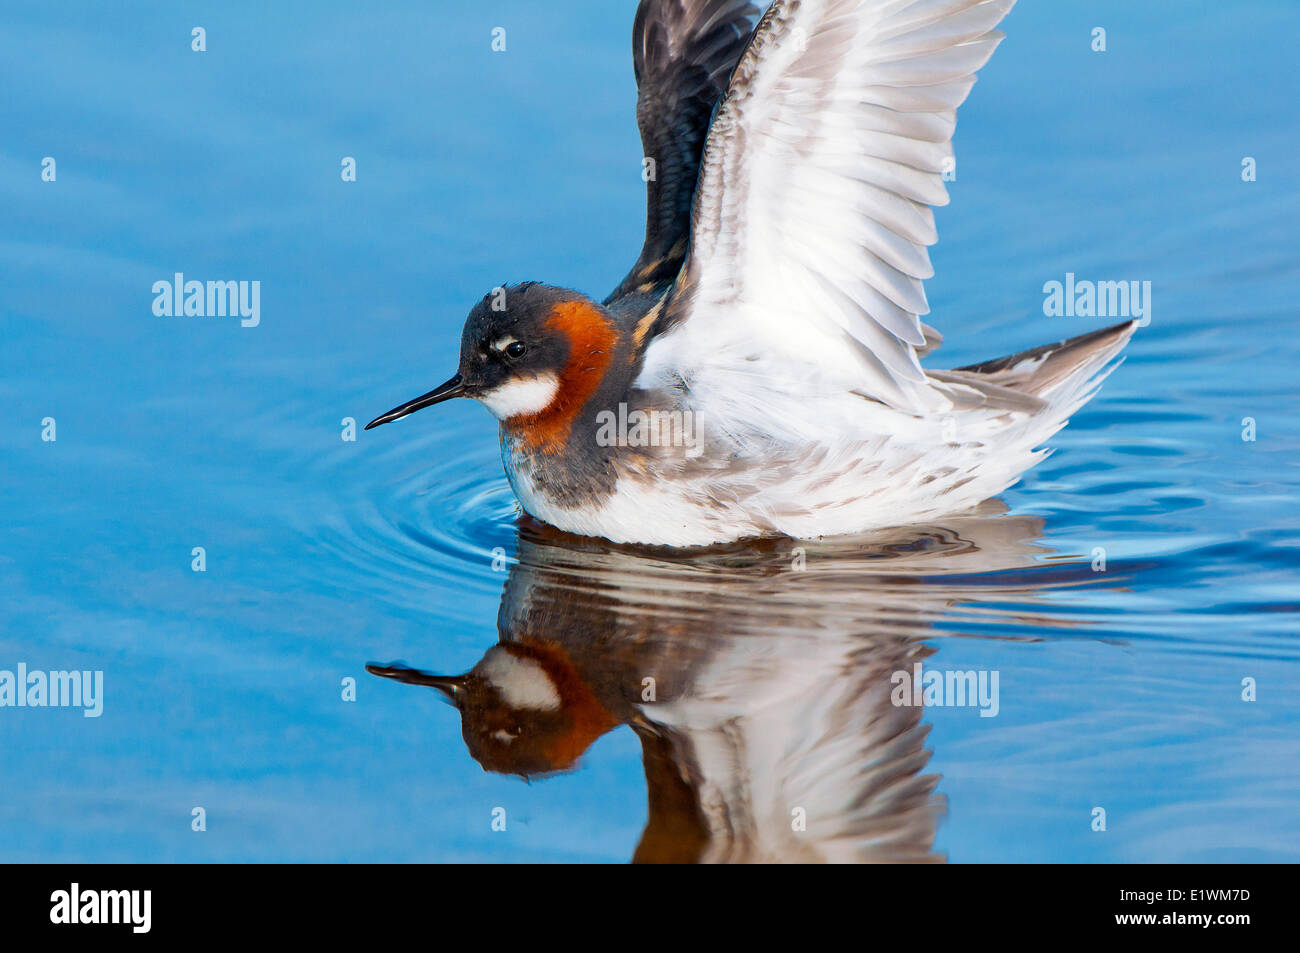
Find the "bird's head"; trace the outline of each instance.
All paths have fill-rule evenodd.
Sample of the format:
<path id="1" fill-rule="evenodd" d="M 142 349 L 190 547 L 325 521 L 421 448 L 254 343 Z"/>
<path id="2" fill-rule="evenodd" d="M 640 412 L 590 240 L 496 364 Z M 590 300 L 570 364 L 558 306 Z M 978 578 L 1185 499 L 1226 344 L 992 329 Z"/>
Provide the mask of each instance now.
<path id="1" fill-rule="evenodd" d="M 565 429 L 601 384 L 618 344 L 617 330 L 608 312 L 578 292 L 532 283 L 496 288 L 471 309 L 464 325 L 458 373 L 439 387 L 378 417 L 367 425 L 367 430 L 454 397 L 468 397 L 480 402 L 509 429 L 544 436 Z"/>
<path id="2" fill-rule="evenodd" d="M 488 771 L 534 777 L 569 770 L 596 739 L 616 726 L 614 718 L 580 676 L 564 650 L 549 642 L 531 641 L 493 645 L 471 672 L 457 676 L 434 675 L 399 664 L 365 666 L 370 673 L 402 682 L 434 688 L 461 711 L 463 738 L 471 755 Z"/>

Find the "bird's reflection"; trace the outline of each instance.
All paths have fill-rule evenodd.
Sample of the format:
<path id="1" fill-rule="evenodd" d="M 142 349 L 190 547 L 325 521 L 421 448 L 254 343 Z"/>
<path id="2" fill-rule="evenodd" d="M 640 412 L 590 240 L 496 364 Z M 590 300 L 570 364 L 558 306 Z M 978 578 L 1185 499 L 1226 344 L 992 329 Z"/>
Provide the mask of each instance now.
<path id="1" fill-rule="evenodd" d="M 1043 572 L 1038 519 L 987 513 L 860 539 L 821 544 L 774 541 L 737 545 L 686 556 L 638 552 L 525 525 L 498 613 L 499 640 L 467 674 L 444 677 L 401 666 L 367 666 L 372 673 L 440 691 L 459 708 L 468 751 L 487 770 L 533 777 L 571 769 L 594 740 L 619 725 L 628 725 L 641 740 L 648 791 L 648 822 L 633 859 L 642 862 L 745 861 L 920 862 L 944 859 L 934 852 L 935 831 L 944 807 L 936 775 L 922 773 L 929 758 L 921 708 L 893 704 L 891 676 L 934 653 L 923 639 L 950 606 L 997 592 L 1029 603 L 1044 574 L 1060 585 L 1060 572 Z"/>

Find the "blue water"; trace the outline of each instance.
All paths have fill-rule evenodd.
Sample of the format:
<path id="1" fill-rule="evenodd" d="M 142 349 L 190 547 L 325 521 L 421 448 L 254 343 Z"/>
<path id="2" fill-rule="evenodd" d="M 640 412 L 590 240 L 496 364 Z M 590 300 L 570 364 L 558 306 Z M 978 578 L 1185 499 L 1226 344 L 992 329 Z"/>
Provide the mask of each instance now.
<path id="1" fill-rule="evenodd" d="M 363 422 L 452 374 L 464 312 L 499 282 L 539 278 L 604 296 L 640 248 L 643 199 L 628 40 L 633 2 L 513 3 L 42 5 L 0 11 L 0 501 L 0 668 L 102 670 L 104 712 L 0 707 L 0 859 L 11 861 L 629 860 L 643 835 L 650 787 L 674 773 L 642 762 L 656 744 L 699 791 L 751 787 L 755 817 L 735 820 L 734 844 L 781 842 L 793 806 L 809 810 L 807 845 L 828 825 L 854 830 L 854 797 L 878 809 L 873 857 L 965 861 L 1251 861 L 1300 859 L 1300 423 L 1297 419 L 1300 175 L 1295 3 L 1023 1 L 1002 27 L 1008 35 L 960 113 L 956 172 L 927 291 L 946 344 L 930 363 L 954 367 L 1089 330 L 1104 319 L 1044 317 L 1042 284 L 1065 277 L 1151 281 L 1152 317 L 1101 394 L 1053 443 L 1058 452 L 981 516 L 794 554 L 785 544 L 679 560 L 571 542 L 518 522 L 487 413 L 465 401 L 344 441 L 343 418 Z M 552 646 L 610 718 L 572 768 L 534 781 L 482 770 L 438 692 L 367 675 L 369 661 L 464 673 L 502 638 Z M 877 694 L 889 673 L 916 658 L 941 669 L 999 673 L 999 713 L 931 706 L 893 727 Z M 261 322 L 154 315 L 152 285 L 175 274 L 261 282 Z M 726 779 L 704 752 L 741 739 L 743 754 Z M 842 743 L 834 758 L 808 756 L 831 721 Z M 658 678 L 664 698 L 639 704 L 645 673 Z M 647 840 L 669 852 L 684 842 L 662 826 Z M 356 157 L 357 182 L 340 180 L 342 157 Z M 1107 52 L 1089 49 L 1093 27 L 1107 28 Z M 507 52 L 491 52 L 494 26 L 507 28 Z M 208 51 L 190 50 L 191 27 L 202 25 Z M 1242 182 L 1242 158 L 1256 159 L 1257 181 Z"/>

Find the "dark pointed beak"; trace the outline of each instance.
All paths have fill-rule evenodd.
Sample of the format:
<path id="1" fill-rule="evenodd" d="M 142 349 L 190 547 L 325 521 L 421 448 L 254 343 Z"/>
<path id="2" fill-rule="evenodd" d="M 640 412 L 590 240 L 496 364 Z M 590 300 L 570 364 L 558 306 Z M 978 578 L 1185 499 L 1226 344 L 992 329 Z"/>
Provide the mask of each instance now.
<path id="1" fill-rule="evenodd" d="M 368 663 L 365 668 L 369 673 L 404 683 L 434 688 L 443 694 L 451 703 L 456 704 L 463 693 L 466 676 L 445 676 L 437 675 L 401 665 L 383 666 Z"/>
<path id="2" fill-rule="evenodd" d="M 458 374 L 435 389 L 417 398 L 399 406 L 376 418 L 366 425 L 365 430 L 399 419 L 426 407 L 454 398 L 464 396 L 468 389 Z"/>

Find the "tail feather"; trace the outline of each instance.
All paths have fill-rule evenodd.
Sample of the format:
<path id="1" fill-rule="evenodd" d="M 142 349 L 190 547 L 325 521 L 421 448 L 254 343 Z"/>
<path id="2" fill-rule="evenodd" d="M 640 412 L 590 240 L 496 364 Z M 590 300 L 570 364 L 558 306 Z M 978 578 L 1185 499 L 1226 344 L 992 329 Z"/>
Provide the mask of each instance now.
<path id="1" fill-rule="evenodd" d="M 935 492 L 946 492 L 945 503 L 959 498 L 973 503 L 1002 492 L 1052 451 L 1042 448 L 1097 391 L 1104 379 L 1119 365 L 1118 356 L 1138 325 L 1133 321 L 986 362 L 944 372 L 928 372 L 931 378 L 943 382 L 959 403 L 958 425 L 966 440 L 975 435 L 985 450 L 955 468 L 949 482 L 934 480 Z"/>
<path id="2" fill-rule="evenodd" d="M 956 369 L 956 373 L 975 376 L 994 385 L 1043 399 L 1050 399 L 1054 392 L 1067 385 L 1076 387 L 1089 381 L 1119 354 L 1138 326 L 1136 320 L 1122 323 L 1052 344 L 1041 346 L 993 360 Z"/>

